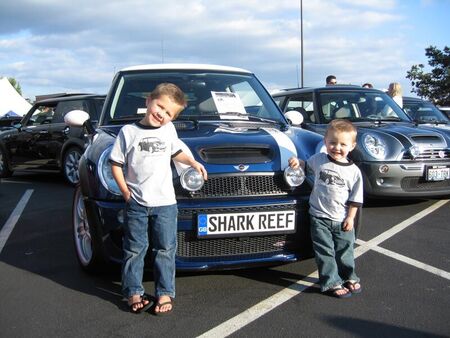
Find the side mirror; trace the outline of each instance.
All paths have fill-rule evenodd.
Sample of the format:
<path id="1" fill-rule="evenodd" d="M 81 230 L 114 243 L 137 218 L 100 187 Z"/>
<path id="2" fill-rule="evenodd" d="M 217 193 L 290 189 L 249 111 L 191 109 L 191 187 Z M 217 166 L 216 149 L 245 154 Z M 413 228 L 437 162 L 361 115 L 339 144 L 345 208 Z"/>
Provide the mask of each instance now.
<path id="1" fill-rule="evenodd" d="M 298 126 L 299 126 L 303 123 L 304 119 L 302 114 L 300 112 L 293 110 L 289 111 L 284 114 L 285 117 L 291 125 Z"/>
<path id="2" fill-rule="evenodd" d="M 80 110 L 73 110 L 69 112 L 64 116 L 64 121 L 68 126 L 75 127 L 82 127 L 84 126 L 89 134 L 93 134 L 95 131 L 95 129 L 91 123 L 89 114 L 87 112 Z"/>

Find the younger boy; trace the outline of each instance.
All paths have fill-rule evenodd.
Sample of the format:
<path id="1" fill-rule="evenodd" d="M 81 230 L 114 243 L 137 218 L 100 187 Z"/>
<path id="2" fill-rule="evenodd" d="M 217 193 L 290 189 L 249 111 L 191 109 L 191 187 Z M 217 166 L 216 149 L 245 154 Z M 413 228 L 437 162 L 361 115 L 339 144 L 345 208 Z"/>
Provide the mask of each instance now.
<path id="1" fill-rule="evenodd" d="M 361 173 L 359 169 L 347 156 L 356 146 L 356 128 L 347 120 L 336 119 L 330 122 L 326 131 L 324 139 L 327 153 L 319 153 L 312 156 L 307 162 L 307 170 L 314 175 L 314 184 L 310 199 L 311 234 L 316 262 L 318 266 L 321 291 L 329 294 L 335 297 L 342 298 L 350 297 L 352 293 L 360 293 L 362 288 L 355 273 L 354 252 L 354 218 L 363 201 L 363 186 Z M 297 158 L 291 158 L 288 163 L 295 168 L 300 164 Z"/>
<path id="2" fill-rule="evenodd" d="M 150 225 L 151 240 L 154 262 L 155 293 L 157 300 L 154 314 L 166 314 L 172 312 L 175 293 L 175 263 L 177 223 L 177 208 L 170 164 L 171 159 L 192 166 L 207 180 L 207 173 L 203 166 L 180 149 L 176 130 L 171 121 L 176 118 L 186 105 L 185 95 L 175 84 L 163 83 L 156 87 L 146 100 L 147 111 L 142 120 L 133 124 L 125 125 L 120 131 L 111 152 L 112 174 L 118 185 L 126 202 L 126 215 L 124 225 L 122 277 L 122 290 L 132 313 L 140 313 L 147 310 L 152 304 L 145 297 L 142 282 L 145 255 L 149 246 L 148 235 L 148 225 Z"/>

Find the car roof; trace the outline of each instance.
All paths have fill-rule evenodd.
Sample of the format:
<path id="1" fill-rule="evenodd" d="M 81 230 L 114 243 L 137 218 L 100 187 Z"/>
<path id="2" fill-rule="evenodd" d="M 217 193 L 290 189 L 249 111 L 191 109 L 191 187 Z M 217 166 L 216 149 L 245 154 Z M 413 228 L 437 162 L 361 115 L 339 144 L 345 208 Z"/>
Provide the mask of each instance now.
<path id="1" fill-rule="evenodd" d="M 417 97 L 409 97 L 403 96 L 403 98 L 402 98 L 405 103 L 405 101 L 416 102 L 430 102 Z"/>
<path id="2" fill-rule="evenodd" d="M 241 68 L 225 66 L 217 65 L 204 64 L 174 63 L 172 64 L 154 64 L 140 65 L 128 67 L 120 70 L 123 71 L 148 70 L 199 70 L 226 71 L 246 73 L 251 74 L 251 72 L 247 70 Z"/>
<path id="3" fill-rule="evenodd" d="M 49 98 L 37 101 L 33 104 L 41 104 L 59 102 L 63 101 L 76 100 L 95 98 L 106 98 L 106 94 L 65 94 L 58 96 Z"/>
<path id="4" fill-rule="evenodd" d="M 274 96 L 282 96 L 286 94 L 311 92 L 316 91 L 355 91 L 378 92 L 382 92 L 381 90 L 375 89 L 364 88 L 360 86 L 354 85 L 341 85 L 337 85 L 317 87 L 290 88 L 281 90 L 272 94 Z"/>

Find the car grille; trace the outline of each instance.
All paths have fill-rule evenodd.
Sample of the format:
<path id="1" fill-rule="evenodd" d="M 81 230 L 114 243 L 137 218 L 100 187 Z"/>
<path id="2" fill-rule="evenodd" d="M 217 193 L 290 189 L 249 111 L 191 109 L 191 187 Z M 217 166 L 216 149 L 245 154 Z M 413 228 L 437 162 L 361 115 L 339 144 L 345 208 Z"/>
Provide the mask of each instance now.
<path id="1" fill-rule="evenodd" d="M 428 160 L 437 160 L 450 159 L 450 149 L 423 149 L 418 156 L 414 159 L 415 161 Z M 403 156 L 404 161 L 405 160 L 412 160 L 413 158 L 412 158 L 411 154 L 407 153 L 406 152 Z"/>
<path id="2" fill-rule="evenodd" d="M 191 195 L 192 198 L 208 198 L 227 197 L 250 196 L 283 195 L 287 195 L 285 184 L 283 178 L 280 176 L 262 174 L 256 175 L 242 175 L 210 176 L 208 178 L 201 190 Z"/>
<path id="3" fill-rule="evenodd" d="M 205 258 L 236 259 L 238 256 L 256 254 L 263 254 L 268 253 L 273 254 L 285 250 L 287 245 L 287 235 L 256 236 L 252 237 L 230 238 L 198 239 L 194 234 L 187 232 L 178 232 L 177 237 L 178 242 L 177 255 L 182 258 Z"/>
<path id="4" fill-rule="evenodd" d="M 426 181 L 421 177 L 406 177 L 401 180 L 401 188 L 405 191 L 409 192 L 422 191 L 435 191 L 446 190 L 442 192 L 448 193 L 448 189 L 450 186 L 450 180 L 436 181 Z"/>

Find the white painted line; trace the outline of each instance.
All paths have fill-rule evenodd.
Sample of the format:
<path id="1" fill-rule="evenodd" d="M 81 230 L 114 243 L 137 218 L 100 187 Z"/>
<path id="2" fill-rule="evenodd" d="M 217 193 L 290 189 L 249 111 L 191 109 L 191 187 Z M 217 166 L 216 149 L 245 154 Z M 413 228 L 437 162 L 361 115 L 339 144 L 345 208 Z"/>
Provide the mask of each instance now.
<path id="1" fill-rule="evenodd" d="M 400 232 L 412 224 L 416 222 L 422 218 L 430 214 L 450 201 L 450 200 L 440 200 L 422 211 L 416 214 L 396 225 L 391 228 L 383 233 L 368 241 L 364 245 L 359 247 L 355 249 L 355 258 L 377 246 L 384 241 L 390 238 L 396 234 Z"/>
<path id="2" fill-rule="evenodd" d="M 0 231 L 0 253 L 1 253 L 9 237 L 15 226 L 31 196 L 34 190 L 32 189 L 27 189 L 21 199 Z"/>
<path id="3" fill-rule="evenodd" d="M 279 306 L 285 302 L 298 295 L 308 288 L 318 283 L 318 271 L 316 270 L 304 279 L 300 280 L 259 303 L 197 337 L 225 337 L 230 335 Z M 393 236 L 415 222 L 424 217 L 445 204 L 450 200 L 442 200 L 393 227 L 385 232 L 355 249 L 355 259 L 382 242 Z"/>
<path id="4" fill-rule="evenodd" d="M 410 265 L 423 270 L 431 273 L 443 278 L 450 280 L 450 273 L 445 271 L 416 260 L 405 256 L 387 249 L 379 247 L 380 246 L 376 246 L 371 248 L 371 250 L 375 251 Z M 357 240 L 358 244 L 364 245 L 365 241 Z"/>

